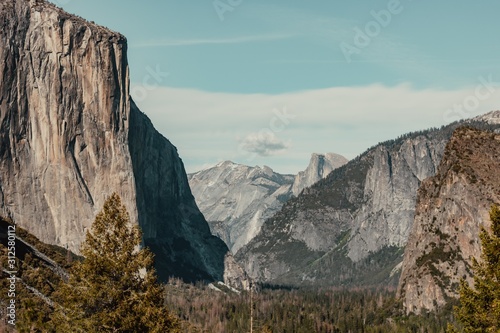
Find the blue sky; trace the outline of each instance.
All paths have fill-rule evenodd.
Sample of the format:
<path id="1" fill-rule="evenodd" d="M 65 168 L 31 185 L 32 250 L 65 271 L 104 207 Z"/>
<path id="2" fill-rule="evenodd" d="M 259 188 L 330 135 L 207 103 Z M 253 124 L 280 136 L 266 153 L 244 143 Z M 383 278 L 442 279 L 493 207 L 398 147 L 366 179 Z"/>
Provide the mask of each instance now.
<path id="1" fill-rule="evenodd" d="M 500 63 L 499 22 L 500 1 L 486 0 L 479 3 L 464 0 L 435 2 L 414 0 L 366 1 L 296 1 L 232 0 L 175 1 L 87 0 L 53 0 L 67 11 L 120 32 L 128 38 L 132 94 L 142 110 L 151 117 L 156 127 L 177 146 L 189 172 L 229 159 L 244 164 L 267 165 L 280 172 L 294 173 L 305 168 L 312 152 L 337 152 L 351 159 L 377 142 L 393 138 L 408 131 L 443 125 L 458 118 L 469 117 L 500 107 Z"/>

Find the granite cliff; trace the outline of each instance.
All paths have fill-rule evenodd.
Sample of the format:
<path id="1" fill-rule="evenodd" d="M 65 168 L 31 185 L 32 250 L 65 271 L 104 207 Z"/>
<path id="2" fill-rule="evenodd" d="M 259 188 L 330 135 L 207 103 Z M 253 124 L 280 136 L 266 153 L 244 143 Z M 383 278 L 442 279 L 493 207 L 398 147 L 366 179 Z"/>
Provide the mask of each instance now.
<path id="1" fill-rule="evenodd" d="M 389 284 L 397 285 L 403 258 L 403 250 L 407 243 L 414 219 L 417 191 L 423 180 L 435 174 L 444 152 L 445 147 L 454 130 L 465 123 L 461 122 L 442 127 L 408 134 L 397 139 L 384 142 L 373 147 L 304 191 L 297 197 L 286 202 L 278 213 L 264 223 L 259 234 L 235 255 L 251 276 L 261 281 L 290 284 L 366 285 Z M 490 120 L 497 113 L 490 113 L 483 119 L 472 120 L 467 123 L 477 127 L 491 127 Z"/>
<path id="2" fill-rule="evenodd" d="M 192 192 L 201 211 L 209 223 L 213 234 L 224 240 L 233 253 L 235 253 L 254 238 L 258 233 L 264 221 L 274 215 L 288 199 L 298 194 L 305 188 L 325 177 L 334 169 L 346 163 L 347 159 L 337 154 L 329 153 L 325 154 L 312 154 L 308 167 L 295 176 L 276 173 L 270 167 L 252 167 L 238 164 L 228 161 L 222 162 L 211 168 L 187 175 Z"/>
<path id="3" fill-rule="evenodd" d="M 155 254 L 159 276 L 164 280 L 171 276 L 178 276 L 187 280 L 221 280 L 233 274 L 224 267 L 234 267 L 234 260 L 221 240 L 211 235 L 208 225 L 196 205 L 190 190 L 182 162 L 175 147 L 155 129 L 149 120 L 136 106 L 129 95 L 129 70 L 127 60 L 127 41 L 122 35 L 69 14 L 45 1 L 0 0 L 0 214 L 11 219 L 44 242 L 59 245 L 77 252 L 87 229 L 107 197 L 114 191 L 120 195 L 130 214 L 133 222 L 141 225 L 145 245 L 150 247 Z"/>
<path id="4" fill-rule="evenodd" d="M 251 167 L 227 161 L 218 164 L 211 168 L 188 175 L 190 186 L 198 206 L 208 221 L 213 234 L 219 236 L 226 243 L 234 254 L 252 239 L 259 231 L 263 221 L 273 215 L 290 196 L 290 191 L 294 176 L 288 175 L 280 175 L 267 166 L 262 167 Z"/>
<path id="5" fill-rule="evenodd" d="M 292 187 L 292 192 L 293 196 L 299 195 L 303 189 L 309 187 L 320 180 L 327 177 L 333 170 L 349 162 L 346 158 L 338 154 L 332 153 L 321 154 L 313 153 L 311 156 L 308 166 L 304 171 L 300 171 L 295 177 Z"/>
<path id="6" fill-rule="evenodd" d="M 467 127 L 456 130 L 448 144 L 436 175 L 425 180 L 419 189 L 413 226 L 405 252 L 398 294 L 407 312 L 421 313 L 425 311 L 434 311 L 458 296 L 458 285 L 461 278 L 465 278 L 471 283 L 471 257 L 479 258 L 481 249 L 479 234 L 481 225 L 489 229 L 490 222 L 488 213 L 492 204 L 500 204 L 500 134 L 482 131 Z"/>

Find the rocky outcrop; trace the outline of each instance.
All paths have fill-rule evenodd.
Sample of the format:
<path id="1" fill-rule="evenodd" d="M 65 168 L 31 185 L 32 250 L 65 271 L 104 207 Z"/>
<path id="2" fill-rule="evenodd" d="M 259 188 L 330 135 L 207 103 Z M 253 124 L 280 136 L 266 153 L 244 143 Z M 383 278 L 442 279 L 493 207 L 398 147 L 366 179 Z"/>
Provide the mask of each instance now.
<path id="1" fill-rule="evenodd" d="M 210 234 L 208 225 L 197 208 L 190 191 L 183 165 L 174 146 L 155 130 L 148 118 L 136 107 L 129 95 L 129 72 L 126 53 L 128 44 L 122 35 L 68 14 L 45 1 L 0 0 L 0 214 L 8 217 L 44 242 L 56 244 L 77 252 L 87 229 L 111 192 L 117 192 L 126 206 L 134 223 L 139 223 L 144 233 L 144 242 L 154 250 L 159 275 L 164 280 L 174 274 L 187 280 L 212 279 L 222 280 L 224 276 L 224 261 L 228 250 L 224 243 Z"/>
<path id="2" fill-rule="evenodd" d="M 0 183 L 1 191 L 0 204 L 1 214 L 8 216 L 45 242 L 66 246 L 71 250 L 77 250 L 85 231 L 112 188 L 116 189 L 130 212 L 133 220 L 138 221 L 134 200 L 135 190 L 130 155 L 127 148 L 130 103 L 128 96 L 128 69 L 125 56 L 127 40 L 120 35 L 70 16 L 48 4 L 24 1 L 1 1 L 0 16 L 0 79 Z M 104 179 L 97 175 L 110 175 Z"/>
<path id="3" fill-rule="evenodd" d="M 366 257 L 369 253 L 378 251 L 385 246 L 391 246 L 404 247 L 408 238 L 414 216 L 417 189 L 425 178 L 434 175 L 443 153 L 446 142 L 445 138 L 428 139 L 424 134 L 401 142 L 396 149 L 382 145 L 375 148 L 372 152 L 373 164 L 366 175 L 363 195 L 365 202 L 356 213 L 353 223 L 352 234 L 353 236 L 348 245 L 348 257 L 354 261 L 358 261 Z"/>
<path id="4" fill-rule="evenodd" d="M 222 162 L 211 168 L 188 175 L 190 186 L 198 206 L 208 221 L 213 234 L 224 240 L 233 253 L 235 253 L 254 238 L 259 232 L 264 221 L 274 215 L 289 198 L 328 175 L 331 171 L 347 162 L 345 158 L 337 154 L 329 153 L 327 154 L 313 154 L 307 169 L 295 176 L 276 173 L 270 167 L 252 167 L 238 164 L 228 161 Z"/>
<path id="5" fill-rule="evenodd" d="M 482 115 L 480 115 L 471 119 L 470 121 L 475 122 L 483 122 L 487 123 L 491 125 L 500 125 L 500 110 L 495 110 L 497 111 L 492 111 Z M 493 131 L 498 132 L 498 128 Z"/>
<path id="6" fill-rule="evenodd" d="M 308 166 L 305 170 L 298 173 L 295 177 L 292 187 L 292 192 L 295 197 L 304 189 L 324 178 L 335 169 L 349 162 L 346 158 L 338 154 L 332 153 L 321 154 L 313 153 Z"/>
<path id="7" fill-rule="evenodd" d="M 342 167 L 335 170 L 327 177 L 304 191 L 296 198 L 290 199 L 275 216 L 265 222 L 260 233 L 246 246 L 237 253 L 236 258 L 246 269 L 250 276 L 263 281 L 294 284 L 314 283 L 341 285 L 391 283 L 397 284 L 403 249 L 407 243 L 414 219 L 417 191 L 422 181 L 435 174 L 444 152 L 445 147 L 453 131 L 461 124 L 455 123 L 443 128 L 411 133 L 397 139 L 382 143 L 370 149 Z M 483 120 L 474 120 L 469 123 L 479 127 L 494 126 Z"/>
<path id="8" fill-rule="evenodd" d="M 420 313 L 424 311 L 432 311 L 444 305 L 451 299 L 457 297 L 459 281 L 464 277 L 471 283 L 471 257 L 479 258 L 481 250 L 479 236 L 481 226 L 489 228 L 490 223 L 488 214 L 491 204 L 500 204 L 500 135 L 469 128 L 460 128 L 454 134 L 447 146 L 443 159 L 435 176 L 425 180 L 419 189 L 414 222 L 405 253 L 398 293 L 407 312 Z"/>

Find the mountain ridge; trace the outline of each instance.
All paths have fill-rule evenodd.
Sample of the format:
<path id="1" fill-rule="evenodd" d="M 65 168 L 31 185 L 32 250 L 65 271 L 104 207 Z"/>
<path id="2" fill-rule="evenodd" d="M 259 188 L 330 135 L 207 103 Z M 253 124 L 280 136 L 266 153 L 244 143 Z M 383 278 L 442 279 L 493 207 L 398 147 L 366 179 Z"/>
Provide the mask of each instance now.
<path id="1" fill-rule="evenodd" d="M 313 153 L 308 166 L 305 170 L 294 176 L 275 172 L 269 166 L 258 166 L 252 167 L 228 161 L 220 162 L 213 167 L 188 175 L 189 183 L 198 205 L 209 223 L 213 234 L 224 240 L 233 253 L 237 252 L 240 248 L 248 243 L 259 231 L 265 219 L 269 218 L 291 197 L 327 174 L 348 161 L 343 157 L 335 153 L 321 154 Z"/>
<path id="2" fill-rule="evenodd" d="M 456 128 L 465 124 L 478 127 L 496 129 L 498 125 L 471 119 L 445 126 L 406 134 L 394 140 L 388 140 L 370 148 L 345 165 L 333 171 L 329 176 L 303 191 L 301 195 L 288 201 L 278 213 L 264 223 L 261 233 L 237 253 L 236 258 L 253 278 L 270 283 L 301 285 L 305 284 L 348 285 L 366 285 L 372 276 L 379 276 L 376 283 L 397 285 L 399 278 L 398 270 L 403 259 L 403 250 L 409 236 L 413 220 L 418 187 L 422 181 L 436 172 L 447 142 Z"/>

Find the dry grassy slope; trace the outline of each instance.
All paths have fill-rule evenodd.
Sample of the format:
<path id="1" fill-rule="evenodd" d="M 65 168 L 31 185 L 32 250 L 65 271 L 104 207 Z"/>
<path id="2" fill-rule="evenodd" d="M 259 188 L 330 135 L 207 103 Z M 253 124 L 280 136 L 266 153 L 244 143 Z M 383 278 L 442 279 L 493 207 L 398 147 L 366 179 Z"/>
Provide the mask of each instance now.
<path id="1" fill-rule="evenodd" d="M 420 187 L 418 194 L 415 219 L 405 252 L 398 293 L 407 312 L 419 313 L 425 310 L 432 311 L 444 305 L 452 298 L 456 298 L 459 280 L 464 277 L 471 281 L 470 256 L 479 257 L 481 248 L 478 235 L 482 226 L 489 227 L 488 211 L 493 203 L 500 204 L 500 135 L 471 128 L 459 128 L 454 133 L 446 148 L 445 153 L 436 175 L 425 180 Z"/>

